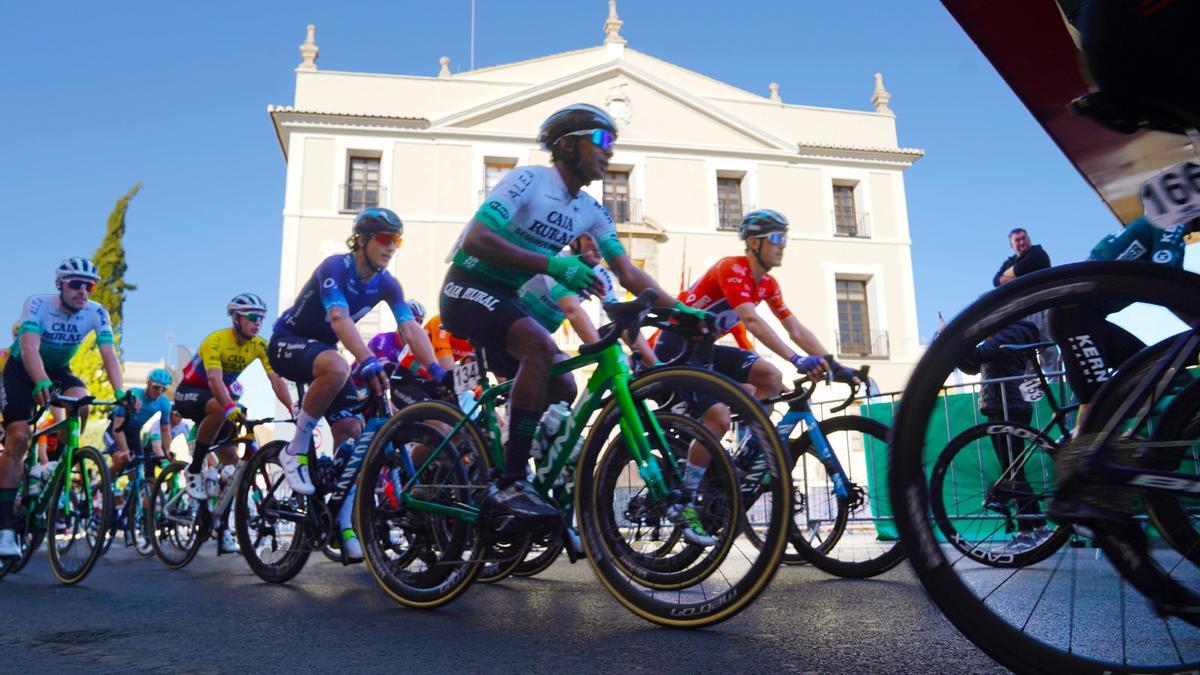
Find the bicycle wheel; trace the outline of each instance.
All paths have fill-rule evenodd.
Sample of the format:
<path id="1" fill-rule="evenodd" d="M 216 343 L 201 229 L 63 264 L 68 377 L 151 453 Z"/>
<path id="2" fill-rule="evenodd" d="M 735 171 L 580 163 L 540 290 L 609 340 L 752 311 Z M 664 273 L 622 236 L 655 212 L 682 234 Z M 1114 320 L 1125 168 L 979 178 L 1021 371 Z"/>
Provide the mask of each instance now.
<path id="1" fill-rule="evenodd" d="M 108 533 L 113 504 L 113 498 L 106 465 L 102 456 L 95 448 L 85 446 L 74 450 L 71 463 L 60 475 L 52 489 L 47 519 L 54 529 L 48 548 L 51 569 L 57 579 L 64 584 L 78 583 L 90 572 L 101 553 L 101 546 Z"/>
<path id="2" fill-rule="evenodd" d="M 1001 570 L 987 565 L 941 541 L 931 514 L 928 475 L 945 442 L 947 419 L 934 414 L 951 406 L 939 398 L 942 387 L 968 350 L 995 331 L 1034 312 L 1086 302 L 1145 303 L 1200 317 L 1200 277 L 1155 265 L 1123 262 L 1066 265 L 1022 277 L 988 294 L 954 320 L 920 360 L 904 393 L 892 434 L 889 487 L 901 539 L 930 598 L 964 635 L 1002 664 L 1018 672 L 1181 672 L 1200 666 L 1200 632 L 1185 620 L 1158 612 L 1118 570 L 1131 559 L 1147 573 L 1171 580 L 1172 571 L 1185 573 L 1174 579 L 1182 600 L 1195 593 L 1198 578 L 1189 567 L 1172 564 L 1167 546 L 1119 548 L 1106 545 L 1104 557 L 1078 547 L 1062 547 L 1039 563 Z M 1098 393 L 1091 416 L 1105 397 Z"/>
<path id="3" fill-rule="evenodd" d="M 438 401 L 423 401 L 405 406 L 381 428 L 368 449 L 359 478 L 354 515 L 368 569 L 389 596 L 408 607 L 437 608 L 460 596 L 471 585 L 479 571 L 479 560 L 485 547 L 477 526 L 461 519 L 408 507 L 397 497 L 404 482 L 405 469 L 399 448 L 406 448 L 411 452 L 420 446 L 437 447 L 445 438 L 442 428 L 455 426 L 464 416 L 458 408 Z M 451 507 L 467 504 L 486 486 L 478 478 L 487 475 L 488 464 L 483 442 L 475 426 L 469 420 L 430 462 L 418 485 L 410 490 L 414 498 Z"/>
<path id="4" fill-rule="evenodd" d="M 14 507 L 14 529 L 18 545 L 21 551 L 20 556 L 8 558 L 0 558 L 0 578 L 10 573 L 17 573 L 26 566 L 44 537 L 45 531 L 43 514 L 31 515 L 23 502 L 29 498 L 19 492 Z M 41 520 L 42 526 L 38 526 L 34 519 Z"/>
<path id="5" fill-rule="evenodd" d="M 852 479 L 857 475 L 866 475 L 866 469 L 855 471 L 853 467 L 873 455 L 882 457 L 887 447 L 887 426 L 876 420 L 859 416 L 840 416 L 819 422 L 819 428 L 837 459 L 842 471 L 818 456 L 811 432 L 791 441 L 790 448 L 795 464 L 792 474 L 795 492 L 804 499 L 803 508 L 798 505 L 789 542 L 807 561 L 825 572 L 846 578 L 868 578 L 889 571 L 904 559 L 904 551 L 893 529 L 891 519 L 876 509 L 876 497 L 886 477 L 881 470 L 878 476 L 868 476 L 862 486 Z M 835 489 L 835 479 L 847 480 L 850 499 L 840 498 Z"/>
<path id="6" fill-rule="evenodd" d="M 309 502 L 304 497 L 293 493 L 278 462 L 278 455 L 288 445 L 282 441 L 273 441 L 260 448 L 249 461 L 238 486 L 235 504 L 235 525 L 240 548 L 251 569 L 263 580 L 272 583 L 284 583 L 295 577 L 303 568 L 313 549 L 305 545 L 304 525 Z"/>
<path id="7" fill-rule="evenodd" d="M 1053 454 L 1057 443 L 1031 426 L 1009 421 L 982 423 L 969 428 L 952 439 L 935 462 L 929 484 L 933 516 L 945 539 L 961 553 L 992 567 L 1019 567 L 1036 563 L 1050 556 L 1069 540 L 1073 529 L 1047 520 L 1044 512 L 1054 485 Z M 1008 470 L 1003 472 L 994 447 L 1003 447 L 1010 457 Z"/>
<path id="8" fill-rule="evenodd" d="M 153 486 L 144 482 L 138 492 L 138 502 L 129 521 L 129 537 L 132 542 L 135 553 L 139 559 L 148 559 L 156 556 L 151 537 L 153 529 Z"/>
<path id="9" fill-rule="evenodd" d="M 760 405 L 731 380 L 707 370 L 675 366 L 652 371 L 630 383 L 635 405 L 656 419 L 682 403 L 684 410 L 691 395 L 703 395 L 728 406 L 732 418 L 740 420 L 765 453 L 771 498 L 762 547 L 755 548 L 740 535 L 741 505 L 736 482 L 723 481 L 715 472 L 709 487 L 715 491 L 707 503 L 698 503 L 700 521 L 718 541 L 713 547 L 726 551 L 715 555 L 707 551 L 697 559 L 708 562 L 689 566 L 697 572 L 691 586 L 676 578 L 671 589 L 657 588 L 658 583 L 645 583 L 645 576 L 659 574 L 659 570 L 635 567 L 646 555 L 629 556 L 629 533 L 636 533 L 636 524 L 625 515 L 639 479 L 634 477 L 629 488 L 620 479 L 614 485 L 610 467 L 621 466 L 620 458 L 608 459 L 609 454 L 628 452 L 623 442 L 612 442 L 621 435 L 616 400 L 608 401 L 590 432 L 578 462 L 575 499 L 581 534 L 590 564 L 608 591 L 627 608 L 643 618 L 665 626 L 697 627 L 715 624 L 748 607 L 774 576 L 786 543 L 792 488 L 783 445 Z M 665 460 L 673 454 L 669 448 L 653 447 L 654 456 L 664 468 L 675 469 Z M 731 447 L 734 440 L 730 433 L 718 440 L 723 447 Z M 650 515 L 651 505 L 646 504 L 637 515 Z M 718 462 L 719 470 L 728 470 L 728 463 Z M 697 431 L 685 431 L 695 438 L 703 438 Z M 686 425 L 673 426 L 682 434 Z"/>
<path id="10" fill-rule="evenodd" d="M 155 524 L 148 531 L 149 544 L 154 554 L 163 564 L 172 569 L 182 569 L 194 559 L 202 544 L 207 531 L 202 504 L 187 493 L 185 472 L 188 465 L 183 462 L 173 462 L 158 474 L 151 489 L 152 496 L 149 520 Z"/>
<path id="11" fill-rule="evenodd" d="M 550 567 L 557 559 L 562 552 L 564 547 L 561 533 L 543 535 L 534 539 L 525 557 L 511 572 L 511 576 L 525 578 L 536 576 Z"/>

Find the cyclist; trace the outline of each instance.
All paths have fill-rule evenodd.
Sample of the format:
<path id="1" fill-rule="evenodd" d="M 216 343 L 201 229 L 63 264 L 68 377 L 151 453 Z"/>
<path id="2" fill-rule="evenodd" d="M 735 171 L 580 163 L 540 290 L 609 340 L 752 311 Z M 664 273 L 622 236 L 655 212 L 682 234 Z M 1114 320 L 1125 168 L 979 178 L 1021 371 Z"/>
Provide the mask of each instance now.
<path id="1" fill-rule="evenodd" d="M 815 379 L 834 369 L 845 370 L 833 360 L 817 337 L 796 318 L 785 305 L 779 285 L 768 272 L 781 264 L 787 241 L 789 221 L 777 211 L 762 209 L 745 214 L 739 228 L 739 237 L 744 243 L 745 255 L 722 258 L 679 297 L 688 306 L 717 314 L 718 338 L 730 332 L 740 323 L 767 348 L 786 359 L 801 373 Z M 750 393 L 760 399 L 777 396 L 783 389 L 782 375 L 778 369 L 753 351 L 725 345 L 715 345 L 706 353 L 697 350 L 688 363 L 711 364 L 714 370 L 748 386 Z M 698 397 L 694 402 L 693 413 L 700 415 L 702 423 L 720 437 L 730 426 L 728 408 Z M 709 458 L 698 446 L 693 445 L 684 472 L 685 487 L 694 492 L 702 480 Z M 686 348 L 683 339 L 675 333 L 663 332 L 655 341 L 655 352 L 661 360 L 668 361 L 678 356 Z M 782 324 L 790 340 L 810 356 L 802 356 L 796 352 L 758 315 L 756 307 L 763 300 Z"/>
<path id="2" fill-rule="evenodd" d="M 306 496 L 316 492 L 307 463 L 307 452 L 318 417 L 324 416 L 330 425 L 335 448 L 361 434 L 362 424 L 352 411 L 358 400 L 349 364 L 335 349 L 339 342 L 358 360 L 354 374 L 378 393 L 387 392 L 388 385 L 383 364 L 369 349 L 354 323 L 382 301 L 388 304 L 397 323 L 397 331 L 435 381 L 444 382 L 449 374 L 435 361 L 433 349 L 420 324 L 415 321 L 400 284 L 386 269 L 402 240 L 403 225 L 396 213 L 384 208 L 368 208 L 357 214 L 348 243 L 351 252 L 327 257 L 304 285 L 294 305 L 282 313 L 275 325 L 268 355 L 275 369 L 293 382 L 310 383 L 296 420 L 296 434 L 278 457 L 292 491 Z M 338 516 L 342 530 L 344 551 L 347 557 L 361 559 L 361 548 L 349 522 L 354 500 L 352 492 Z"/>
<path id="3" fill-rule="evenodd" d="M 367 344 L 369 349 L 378 359 L 396 364 L 400 364 L 400 356 L 407 344 L 399 330 L 377 333 Z M 424 323 L 426 312 L 423 304 L 413 298 L 407 301 L 413 320 L 420 324 Z"/>
<path id="4" fill-rule="evenodd" d="M 69 362 L 87 335 L 94 331 L 104 370 L 119 402 L 126 400 L 110 319 L 104 307 L 88 297 L 101 278 L 96 266 L 87 258 L 74 257 L 64 260 L 56 269 L 57 296 L 50 294 L 30 296 L 26 301 L 22 312 L 18 339 L 14 342 L 3 372 L 3 381 L 7 399 L 4 411 L 6 427 L 6 448 L 0 459 L 0 558 L 20 555 L 13 527 L 14 502 L 31 436 L 30 425 L 35 407 L 49 403 L 54 387 L 70 397 L 86 396 L 88 392 L 83 382 L 71 372 Z M 87 406 L 82 406 L 79 411 L 81 426 L 87 422 Z"/>
<path id="5" fill-rule="evenodd" d="M 105 450 L 112 455 L 111 473 L 114 477 L 120 474 L 135 450 L 141 455 L 141 429 L 154 415 L 159 414 L 159 425 L 164 436 L 169 435 L 172 405 L 164 394 L 174 381 L 171 373 L 164 368 L 156 368 L 148 374 L 146 388 L 132 388 L 129 393 L 138 401 L 132 412 L 124 406 L 116 406 L 111 415 L 111 421 L 104 435 Z M 150 464 L 155 457 L 163 457 L 161 450 L 143 457 Z M 148 476 L 153 476 L 153 472 L 148 470 Z"/>
<path id="6" fill-rule="evenodd" d="M 562 522 L 558 510 L 544 501 L 524 478 L 539 418 L 547 408 L 547 399 L 573 401 L 577 392 L 570 374 L 550 381 L 549 368 L 564 358 L 546 329 L 530 316 L 518 296 L 518 289 L 536 274 L 547 274 L 574 292 L 600 293 L 592 268 L 577 255 L 557 255 L 582 233 L 591 233 L 623 286 L 632 290 L 654 289 L 660 306 L 671 306 L 674 301 L 653 279 L 633 264 L 618 240 L 613 221 L 604 208 L 581 187 L 603 178 L 617 133 L 616 123 L 606 112 L 588 104 L 574 104 L 552 114 L 539 128 L 538 143 L 552 155 L 553 167 L 518 167 L 504 176 L 466 226 L 455 247 L 440 298 L 441 318 L 446 328 L 484 351 L 490 369 L 499 376 L 515 379 L 509 401 L 509 437 L 505 446 L 505 471 L 487 491 L 481 505 L 503 529 L 513 533 L 529 526 L 546 529 Z"/>
<path id="7" fill-rule="evenodd" d="M 193 423 L 183 417 L 178 409 L 172 408 L 169 417 L 169 435 L 163 436 L 159 430 L 152 429 L 144 435 L 142 440 L 143 448 L 151 452 L 156 456 L 171 457 L 170 447 L 176 437 L 181 436 L 188 437 L 193 427 Z M 235 393 L 234 398 L 238 398 Z"/>
<path id="8" fill-rule="evenodd" d="M 465 360 L 475 358 L 475 349 L 468 341 L 453 335 L 442 326 L 440 314 L 434 314 L 425 324 L 424 329 L 429 338 L 434 349 L 437 360 L 443 368 L 448 369 Z"/>
<path id="9" fill-rule="evenodd" d="M 237 420 L 242 412 L 230 390 L 244 369 L 255 359 L 261 362 L 279 402 L 291 410 L 294 404 L 286 383 L 277 375 L 267 357 L 267 342 L 258 335 L 267 307 L 263 299 L 254 293 L 241 293 L 231 299 L 226 308 L 232 326 L 215 331 L 204 338 L 195 355 L 184 369 L 181 383 L 175 394 L 175 405 L 183 416 L 198 424 L 191 461 L 186 471 L 188 493 L 194 499 L 204 499 L 206 495 L 203 473 L 204 461 L 218 437 L 232 433 L 232 426 L 226 425 Z"/>

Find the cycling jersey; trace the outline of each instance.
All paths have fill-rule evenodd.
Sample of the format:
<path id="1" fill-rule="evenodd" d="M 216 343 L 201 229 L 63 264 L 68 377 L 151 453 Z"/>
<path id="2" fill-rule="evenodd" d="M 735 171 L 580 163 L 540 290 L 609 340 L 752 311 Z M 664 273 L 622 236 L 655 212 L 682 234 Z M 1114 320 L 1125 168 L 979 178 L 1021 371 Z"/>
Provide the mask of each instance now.
<path id="1" fill-rule="evenodd" d="M 83 309 L 74 313 L 61 306 L 59 296 L 50 294 L 29 296 L 23 308 L 17 339 L 13 343 L 10 359 L 20 362 L 20 336 L 29 333 L 38 333 L 41 339 L 39 351 L 46 371 L 57 370 L 66 367 L 88 334 L 95 330 L 97 346 L 112 345 L 114 340 L 109 314 L 100 303 L 89 300 Z"/>
<path id="2" fill-rule="evenodd" d="M 203 340 L 196 354 L 184 369 L 182 383 L 199 387 L 208 387 L 206 368 L 219 368 L 222 372 L 222 378 L 227 386 L 237 380 L 242 371 L 256 359 L 260 361 L 268 374 L 274 372 L 267 358 L 267 343 L 261 336 L 255 336 L 239 344 L 233 328 L 231 327 L 212 332 Z"/>
<path id="3" fill-rule="evenodd" d="M 369 340 L 367 347 L 379 359 L 389 361 L 393 363 L 398 363 L 399 355 L 402 349 L 407 346 L 403 338 L 399 335 L 397 331 L 389 331 L 378 334 Z"/>
<path id="4" fill-rule="evenodd" d="M 125 408 L 119 405 L 114 408 L 109 418 L 127 417 L 123 427 L 139 431 L 156 414 L 161 414 L 159 425 L 169 424 L 170 411 L 172 407 L 171 403 L 165 395 L 160 395 L 154 399 L 149 399 L 144 388 L 132 388 L 128 392 L 137 398 L 141 403 L 139 410 L 134 415 L 129 416 Z"/>
<path id="5" fill-rule="evenodd" d="M 718 332 L 715 338 L 719 338 L 730 332 L 740 321 L 734 308 L 747 302 L 755 305 L 764 300 L 775 316 L 781 320 L 792 314 L 783 301 L 778 282 L 767 273 L 757 282 L 753 278 L 747 256 L 724 257 L 712 267 L 689 289 L 681 293 L 678 299 L 689 307 L 706 310 L 716 315 Z"/>
<path id="6" fill-rule="evenodd" d="M 359 279 L 355 267 L 355 258 L 353 252 L 327 257 L 317 268 L 303 287 L 294 305 L 281 314 L 274 326 L 275 333 L 311 339 L 330 345 L 336 345 L 338 339 L 328 320 L 328 311 L 335 307 L 345 308 L 353 321 L 358 321 L 380 302 L 387 302 L 398 325 L 414 319 L 405 299 L 400 283 L 385 270 L 378 273 L 366 281 Z"/>
<path id="7" fill-rule="evenodd" d="M 474 356 L 474 349 L 470 342 L 453 335 L 442 326 L 440 314 L 431 317 L 426 323 L 424 327 L 434 349 L 435 355 L 439 359 L 444 356 L 450 356 L 454 362 L 458 362 L 466 358 Z"/>
<path id="8" fill-rule="evenodd" d="M 566 318 L 559 304 L 560 299 L 578 294 L 572 291 L 545 274 L 538 274 L 521 286 L 518 292 L 518 298 L 526 309 L 531 317 L 550 333 L 556 332 Z"/>
<path id="9" fill-rule="evenodd" d="M 562 251 L 573 240 L 584 233 L 590 233 L 596 241 L 603 256 L 610 261 L 625 252 L 617 237 L 615 225 L 606 210 L 590 195 L 582 190 L 572 197 L 556 168 L 531 166 L 517 168 L 507 173 L 489 194 L 474 216 L 476 220 L 518 247 L 549 256 Z M 515 290 L 535 275 L 525 271 L 502 268 L 465 253 L 460 247 L 468 229 L 464 230 L 451 255 L 453 265 L 477 275 L 490 282 L 497 288 Z"/>
<path id="10" fill-rule="evenodd" d="M 1141 261 L 1167 265 L 1179 269 L 1183 262 L 1185 247 L 1185 224 L 1180 224 L 1171 229 L 1159 229 L 1143 216 L 1131 222 L 1122 230 L 1106 236 L 1092 250 L 1088 260 L 1099 261 Z"/>

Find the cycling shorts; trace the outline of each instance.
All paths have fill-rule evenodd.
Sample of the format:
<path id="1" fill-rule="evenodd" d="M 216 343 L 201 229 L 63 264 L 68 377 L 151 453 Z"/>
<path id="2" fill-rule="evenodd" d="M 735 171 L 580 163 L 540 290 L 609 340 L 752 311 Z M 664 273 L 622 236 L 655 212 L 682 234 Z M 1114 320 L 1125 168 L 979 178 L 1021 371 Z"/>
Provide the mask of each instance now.
<path id="1" fill-rule="evenodd" d="M 1121 327 L 1106 320 L 1107 315 L 1114 310 L 1105 303 L 1101 306 L 1084 304 L 1050 309 L 1047 316 L 1047 327 L 1060 349 L 1065 374 L 1072 391 L 1080 403 L 1090 403 L 1100 386 L 1109 378 L 1110 370 L 1115 369 L 1145 346 L 1141 340 Z"/>
<path id="2" fill-rule="evenodd" d="M 469 341 L 482 355 L 484 367 L 499 376 L 509 378 L 515 376 L 519 363 L 507 350 L 507 335 L 514 322 L 531 317 L 514 291 L 453 265 L 447 274 L 440 298 L 440 314 L 443 326 L 453 334 Z"/>
<path id="3" fill-rule="evenodd" d="M 27 373 L 23 363 L 19 358 L 8 358 L 3 371 L 3 386 L 6 400 L 3 409 L 3 415 L 6 425 L 21 421 L 32 421 L 35 405 L 32 393 L 35 384 Z M 68 366 L 47 372 L 48 376 L 54 387 L 63 392 L 74 387 L 85 387 L 84 382 L 74 375 Z"/>
<path id="4" fill-rule="evenodd" d="M 697 366 L 711 369 L 741 383 L 749 382 L 751 370 L 760 357 L 756 353 L 725 345 L 709 345 L 707 349 L 698 347 L 685 362 L 679 365 Z M 659 360 L 666 362 L 676 357 L 685 350 L 685 339 L 677 334 L 665 331 L 656 340 L 655 353 Z M 689 412 L 694 417 L 699 417 L 717 402 L 710 397 L 698 394 L 692 394 L 689 403 Z"/>
<path id="5" fill-rule="evenodd" d="M 209 388 L 180 383 L 176 391 L 173 406 L 183 418 L 190 420 L 198 425 L 206 416 L 206 403 L 214 397 Z M 224 422 L 218 432 L 217 439 L 228 438 L 237 432 L 232 423 Z M 130 445 L 131 448 L 140 446 L 140 441 Z M 169 446 L 169 441 L 164 445 Z"/>
<path id="6" fill-rule="evenodd" d="M 327 351 L 336 350 L 335 346 L 317 340 L 284 334 L 277 331 L 272 337 L 268 346 L 268 357 L 271 367 L 281 376 L 297 384 L 309 384 L 313 381 L 314 363 L 318 356 Z M 355 407 L 361 402 L 352 378 L 348 378 L 324 414 L 326 421 L 331 424 L 353 416 Z"/>

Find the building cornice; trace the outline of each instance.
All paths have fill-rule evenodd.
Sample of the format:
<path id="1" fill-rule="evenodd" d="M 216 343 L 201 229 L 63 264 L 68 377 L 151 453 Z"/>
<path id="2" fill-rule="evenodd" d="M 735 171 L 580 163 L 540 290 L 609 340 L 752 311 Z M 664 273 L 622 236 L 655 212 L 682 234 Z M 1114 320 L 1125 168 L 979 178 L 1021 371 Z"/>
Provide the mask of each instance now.
<path id="1" fill-rule="evenodd" d="M 423 118 L 365 114 L 352 114 L 299 110 L 291 106 L 281 105 L 268 105 L 267 111 L 272 121 L 285 161 L 287 160 L 287 144 L 283 137 L 283 127 L 302 127 L 314 129 L 326 129 L 372 131 L 397 131 L 425 129 L 429 127 L 429 120 Z"/>

